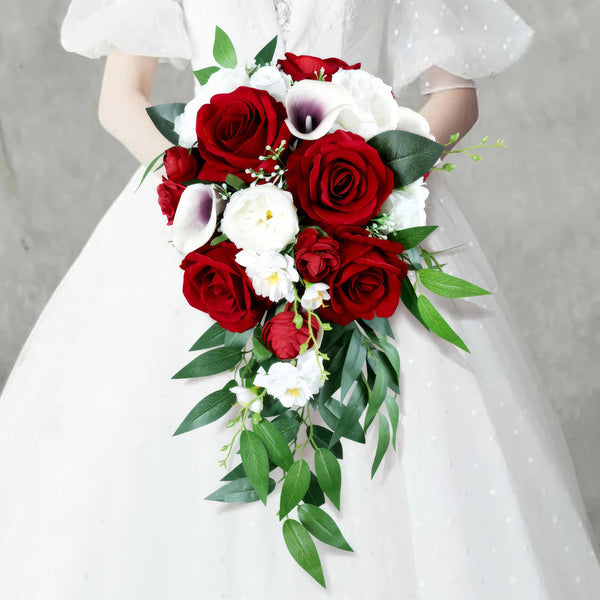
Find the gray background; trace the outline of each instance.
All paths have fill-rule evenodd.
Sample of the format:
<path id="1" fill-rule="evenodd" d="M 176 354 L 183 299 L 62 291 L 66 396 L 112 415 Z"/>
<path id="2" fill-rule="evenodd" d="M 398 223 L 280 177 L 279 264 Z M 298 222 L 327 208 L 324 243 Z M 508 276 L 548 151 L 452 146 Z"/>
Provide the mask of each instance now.
<path id="1" fill-rule="evenodd" d="M 597 109 L 591 102 L 599 97 L 596 60 L 600 53 L 600 3 L 590 0 L 514 0 L 510 3 L 537 32 L 527 57 L 498 78 L 479 81 L 481 118 L 468 139 L 478 141 L 483 134 L 505 137 L 510 150 L 494 152 L 490 160 L 473 166 L 467 164 L 449 180 L 492 262 L 514 316 L 544 378 L 548 398 L 556 408 L 563 423 L 593 523 L 600 533 L 600 441 L 599 369 L 597 334 L 600 327 L 600 255 L 598 241 L 600 208 L 594 151 L 600 146 Z M 21 346 L 50 295 L 102 215 L 136 167 L 135 160 L 100 128 L 95 115 L 103 63 L 64 53 L 58 43 L 60 25 L 68 0 L 40 0 L 23 3 L 0 0 L 0 205 L 0 386 L 5 380 Z M 183 100 L 189 95 L 191 79 L 164 65 L 159 72 L 156 101 Z"/>

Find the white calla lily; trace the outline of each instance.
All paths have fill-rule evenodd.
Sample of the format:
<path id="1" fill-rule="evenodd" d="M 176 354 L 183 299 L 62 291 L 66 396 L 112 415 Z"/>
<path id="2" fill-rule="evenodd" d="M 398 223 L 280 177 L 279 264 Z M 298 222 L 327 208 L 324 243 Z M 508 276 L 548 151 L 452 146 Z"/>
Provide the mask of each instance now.
<path id="1" fill-rule="evenodd" d="M 330 132 L 341 112 L 346 110 L 357 112 L 358 108 L 352 94 L 342 86 L 326 81 L 318 81 L 306 79 L 294 84 L 288 94 L 286 104 L 288 118 L 286 122 L 292 134 L 303 140 L 316 140 Z"/>
<path id="2" fill-rule="evenodd" d="M 398 123 L 396 127 L 397 130 L 406 131 L 410 132 L 435 140 L 434 136 L 430 133 L 430 125 L 426 118 L 419 113 L 407 107 L 402 107 L 398 106 Z"/>
<path id="3" fill-rule="evenodd" d="M 187 186 L 181 196 L 173 222 L 173 242 L 176 249 L 185 255 L 199 248 L 209 241 L 215 231 L 220 202 L 217 197 L 214 189 L 211 185 L 200 183 Z"/>

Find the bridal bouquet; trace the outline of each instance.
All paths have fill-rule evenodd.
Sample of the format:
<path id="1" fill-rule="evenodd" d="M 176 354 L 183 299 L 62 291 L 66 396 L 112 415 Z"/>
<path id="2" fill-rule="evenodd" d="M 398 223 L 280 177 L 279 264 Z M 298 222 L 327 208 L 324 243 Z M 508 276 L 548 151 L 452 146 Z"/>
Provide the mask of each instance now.
<path id="1" fill-rule="evenodd" d="M 388 320 L 401 303 L 430 331 L 468 352 L 467 348 L 421 290 L 452 298 L 488 294 L 485 290 L 445 273 L 435 254 L 420 245 L 436 228 L 425 220 L 426 178 L 432 169 L 452 170 L 452 165 L 436 167 L 445 149 L 431 137 L 426 119 L 411 110 L 397 105 L 389 86 L 368 72 L 337 59 L 290 55 L 274 64 L 275 38 L 248 64 L 240 65 L 229 37 L 217 27 L 214 50 L 217 66 L 194 72 L 202 87 L 191 103 L 154 106 L 147 111 L 160 131 L 175 144 L 147 168 L 164 165 L 167 173 L 158 189 L 159 203 L 172 228 L 173 244 L 183 255 L 183 293 L 191 306 L 209 314 L 215 322 L 190 350 L 204 351 L 173 377 L 196 378 L 231 371 L 231 381 L 199 402 L 177 430 L 176 435 L 199 428 L 228 415 L 232 441 L 223 447 L 223 467 L 238 449 L 241 460 L 223 479 L 224 485 L 207 499 L 224 502 L 264 502 L 281 482 L 278 513 L 286 546 L 296 561 L 324 587 L 324 578 L 314 538 L 334 547 L 352 551 L 333 518 L 322 507 L 327 500 L 340 510 L 342 439 L 364 443 L 367 430 L 377 421 L 378 435 L 371 476 L 376 472 L 389 446 L 397 443 L 400 361 Z"/>

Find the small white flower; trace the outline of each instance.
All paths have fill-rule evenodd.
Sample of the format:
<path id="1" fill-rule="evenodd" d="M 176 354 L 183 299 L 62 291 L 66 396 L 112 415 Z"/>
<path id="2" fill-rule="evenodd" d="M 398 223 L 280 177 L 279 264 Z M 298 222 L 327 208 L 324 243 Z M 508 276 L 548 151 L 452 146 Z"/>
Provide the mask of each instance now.
<path id="1" fill-rule="evenodd" d="M 323 362 L 321 357 L 313 348 L 300 355 L 297 360 L 297 368 L 300 375 L 307 383 L 312 395 L 317 394 L 323 386 L 326 380 L 325 371 L 323 367 Z"/>
<path id="2" fill-rule="evenodd" d="M 304 309 L 313 311 L 323 306 L 324 302 L 330 299 L 329 291 L 329 285 L 322 283 L 313 283 L 311 284 L 307 284 L 306 289 L 301 300 L 301 304 Z"/>
<path id="3" fill-rule="evenodd" d="M 386 226 L 382 232 L 387 233 L 397 230 L 426 225 L 426 220 L 425 203 L 429 195 L 429 191 L 425 184 L 424 179 L 422 178 L 409 185 L 399 190 L 394 190 L 381 207 L 381 213 L 387 216 Z"/>
<path id="4" fill-rule="evenodd" d="M 278 252 L 294 240 L 299 231 L 298 217 L 291 193 L 287 192 L 272 184 L 265 184 L 252 186 L 234 193 L 226 206 L 223 216 L 221 226 L 222 232 L 241 249 L 262 252 L 273 250 Z"/>
<path id="5" fill-rule="evenodd" d="M 199 88 L 195 96 L 186 106 L 183 113 L 176 118 L 174 124 L 174 130 L 179 136 L 179 145 L 188 148 L 193 146 L 197 139 L 196 130 L 196 122 L 198 110 L 205 104 L 208 104 L 214 95 L 222 93 L 230 93 L 239 87 L 249 85 L 249 78 L 244 66 L 239 66 L 233 69 L 221 69 L 212 75 L 209 79 L 207 83 Z"/>
<path id="6" fill-rule="evenodd" d="M 274 251 L 269 251 L 261 253 L 250 250 L 242 250 L 236 256 L 236 262 L 244 267 L 251 280 L 257 294 L 268 298 L 274 302 L 278 302 L 284 298 L 290 302 L 295 300 L 294 283 L 299 281 L 299 276 L 294 265 L 294 261 L 290 256 L 280 254 Z"/>
<path id="7" fill-rule="evenodd" d="M 288 362 L 277 362 L 272 365 L 267 373 L 261 368 L 256 376 L 254 380 L 254 385 L 265 388 L 269 394 L 278 399 L 286 408 L 293 408 L 305 406 L 308 400 L 312 397 L 311 388 L 309 384 L 301 375 L 297 367 Z"/>
<path id="8" fill-rule="evenodd" d="M 255 391 L 241 386 L 236 386 L 231 388 L 231 390 L 236 396 L 238 404 L 244 407 L 249 406 L 249 410 L 253 412 L 260 412 L 260 401 Z"/>
<path id="9" fill-rule="evenodd" d="M 291 85 L 291 80 L 290 76 L 286 74 L 275 66 L 262 66 L 250 78 L 250 87 L 266 91 L 275 99 L 280 102 L 285 103 L 286 97 Z"/>

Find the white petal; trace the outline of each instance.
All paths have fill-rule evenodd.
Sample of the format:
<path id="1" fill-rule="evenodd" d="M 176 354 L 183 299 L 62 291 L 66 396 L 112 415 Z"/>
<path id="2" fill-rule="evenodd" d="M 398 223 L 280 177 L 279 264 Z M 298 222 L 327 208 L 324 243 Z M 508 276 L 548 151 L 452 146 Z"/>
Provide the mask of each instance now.
<path id="1" fill-rule="evenodd" d="M 209 241 L 215 230 L 217 221 L 218 201 L 212 185 L 198 183 L 189 185 L 182 194 L 173 222 L 173 242 L 177 250 L 185 255 L 197 249 Z"/>
<path id="2" fill-rule="evenodd" d="M 430 126 L 426 118 L 417 112 L 407 107 L 398 107 L 399 121 L 396 129 L 411 132 L 426 137 L 432 137 L 430 134 Z"/>

